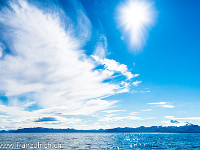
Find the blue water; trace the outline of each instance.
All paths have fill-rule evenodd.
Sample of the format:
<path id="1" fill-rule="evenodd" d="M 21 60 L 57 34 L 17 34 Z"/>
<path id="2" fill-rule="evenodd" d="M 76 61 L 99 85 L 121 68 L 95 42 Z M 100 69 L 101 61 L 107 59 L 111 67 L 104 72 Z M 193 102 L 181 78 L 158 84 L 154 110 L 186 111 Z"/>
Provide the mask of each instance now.
<path id="1" fill-rule="evenodd" d="M 107 150 L 114 149 L 118 150 L 134 149 L 138 150 L 143 149 L 143 150 L 158 149 L 183 150 L 184 149 L 200 149 L 200 134 L 191 133 L 183 134 L 184 133 L 178 134 L 157 134 L 151 133 L 153 134 L 141 133 L 16 133 L 2 133 L 0 136 L 0 149 L 63 149 L 70 150 L 103 149 Z"/>

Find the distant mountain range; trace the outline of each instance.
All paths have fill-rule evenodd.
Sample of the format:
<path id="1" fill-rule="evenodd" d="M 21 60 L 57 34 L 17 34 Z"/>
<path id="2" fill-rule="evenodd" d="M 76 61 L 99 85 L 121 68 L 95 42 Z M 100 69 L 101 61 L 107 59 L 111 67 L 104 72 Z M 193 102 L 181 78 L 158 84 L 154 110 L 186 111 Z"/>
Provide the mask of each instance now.
<path id="1" fill-rule="evenodd" d="M 152 132 L 163 133 L 200 133 L 200 126 L 187 123 L 185 126 L 176 127 L 178 126 L 167 126 L 165 127 L 161 126 L 157 126 L 145 127 L 143 126 L 135 128 L 131 128 L 127 127 L 123 128 L 117 127 L 119 128 L 108 129 L 90 130 L 80 130 L 72 129 L 66 128 L 68 129 L 62 129 L 44 128 L 40 127 L 32 128 L 26 128 L 14 130 L 10 130 L 6 131 L 4 130 L 0 131 L 0 133 L 77 133 L 75 132 L 80 133 L 115 133 L 134 132 L 139 132 L 148 133 Z"/>

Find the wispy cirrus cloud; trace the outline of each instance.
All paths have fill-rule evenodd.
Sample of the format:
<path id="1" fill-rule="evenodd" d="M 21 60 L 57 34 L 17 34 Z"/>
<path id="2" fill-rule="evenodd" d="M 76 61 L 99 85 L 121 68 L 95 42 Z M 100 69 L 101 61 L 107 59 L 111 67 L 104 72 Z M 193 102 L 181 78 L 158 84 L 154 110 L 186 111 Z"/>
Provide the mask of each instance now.
<path id="1" fill-rule="evenodd" d="M 126 111 L 124 110 L 106 110 L 102 112 L 110 113 L 121 112 Z"/>
<path id="2" fill-rule="evenodd" d="M 152 111 L 152 109 L 145 109 L 140 111 L 145 111 L 143 112 L 148 111 Z"/>
<path id="3" fill-rule="evenodd" d="M 101 35 L 97 44 L 93 55 L 96 56 L 97 56 L 101 59 L 105 58 L 107 53 L 107 46 L 108 46 L 107 42 L 107 38 L 103 35 Z"/>
<path id="4" fill-rule="evenodd" d="M 160 107 L 169 108 L 173 108 L 176 107 L 170 104 L 167 104 L 170 102 L 156 102 L 154 103 L 149 103 L 147 104 L 154 105 L 159 106 Z"/>
<path id="5" fill-rule="evenodd" d="M 16 128 L 23 126 L 33 126 L 32 123 L 37 119 L 43 117 L 50 117 L 61 118 L 60 127 L 69 123 L 69 118 L 62 117 L 62 115 L 90 115 L 98 111 L 111 108 L 118 101 L 114 100 L 103 100 L 103 98 L 112 95 L 129 91 L 130 80 L 138 75 L 134 75 L 128 70 L 127 66 L 116 61 L 105 58 L 105 54 L 98 53 L 94 56 L 87 56 L 81 48 L 90 37 L 91 31 L 91 25 L 89 20 L 83 11 L 79 10 L 78 16 L 79 26 L 77 27 L 68 19 L 62 20 L 68 16 L 61 17 L 64 15 L 59 13 L 60 9 L 54 12 L 42 10 L 26 1 L 9 2 L 9 8 L 5 7 L 0 10 L 0 25 L 4 27 L 2 34 L 1 39 L 9 50 L 0 61 L 0 72 L 1 76 L 0 81 L 0 90 L 8 99 L 8 105 L 0 105 L 0 112 L 4 113 L 9 117 L 9 121 L 4 118 L 4 121 L 0 123 L 1 126 L 11 126 L 14 122 Z M 124 81 L 116 82 L 103 82 L 106 80 L 114 77 L 115 72 L 124 77 Z M 72 124 L 81 120 L 73 118 Z M 103 69 L 96 69 L 101 65 Z M 30 112 L 31 107 L 36 108 Z M 41 121 L 41 126 L 46 126 Z M 3 50 L 1 45 L 1 57 Z M 99 44 L 99 47 L 106 48 Z M 102 44 L 107 44 L 106 41 Z M 23 108 L 21 105 L 23 102 Z M 34 124 L 36 127 L 38 124 Z M 32 116 L 31 118 L 27 116 Z"/>
<path id="6" fill-rule="evenodd" d="M 132 84 L 135 86 L 137 86 L 141 83 L 143 82 L 141 81 L 134 81 Z"/>
<path id="7" fill-rule="evenodd" d="M 5 48 L 5 47 L 1 41 L 0 44 L 0 59 L 3 55 L 3 52 Z"/>
<path id="8" fill-rule="evenodd" d="M 168 102 L 158 102 L 154 103 L 149 103 L 147 104 L 154 105 L 164 105 Z"/>
<path id="9" fill-rule="evenodd" d="M 160 107 L 169 108 L 174 108 L 176 106 L 170 105 L 163 105 Z"/>
<path id="10" fill-rule="evenodd" d="M 122 120 L 144 120 L 140 117 L 134 116 L 123 116 L 121 117 L 104 117 L 100 119 L 99 120 L 99 121 L 104 122 L 110 122 Z"/>

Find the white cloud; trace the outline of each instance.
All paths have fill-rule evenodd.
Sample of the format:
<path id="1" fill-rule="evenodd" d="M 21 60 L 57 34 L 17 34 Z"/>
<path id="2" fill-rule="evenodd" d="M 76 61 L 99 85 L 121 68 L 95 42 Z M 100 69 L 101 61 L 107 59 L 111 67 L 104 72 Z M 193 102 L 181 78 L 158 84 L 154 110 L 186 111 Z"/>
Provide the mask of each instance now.
<path id="1" fill-rule="evenodd" d="M 105 59 L 107 58 L 102 59 L 96 56 L 93 56 L 94 60 L 101 64 L 102 65 L 103 65 L 106 67 L 104 68 L 110 71 L 113 71 L 122 73 L 123 75 L 127 77 L 127 79 L 131 79 L 135 76 L 130 72 L 129 73 L 127 66 L 123 64 L 119 64 L 119 63 L 112 59 L 113 60 L 109 59 Z"/>
<path id="2" fill-rule="evenodd" d="M 1 105 L 0 112 L 3 112 L 10 116 L 12 121 L 4 121 L 0 126 L 12 124 L 16 122 L 16 126 L 20 126 L 20 121 L 28 126 L 32 124 L 33 119 L 38 117 L 60 117 L 55 114 L 72 115 L 89 115 L 99 111 L 111 108 L 117 102 L 110 100 L 100 100 L 107 96 L 128 91 L 129 82 L 126 80 L 120 83 L 103 82 L 107 79 L 114 78 L 113 74 L 117 72 L 129 80 L 135 76 L 128 69 L 126 65 L 118 63 L 117 61 L 104 58 L 99 58 L 96 56 L 91 57 L 84 54 L 81 46 L 87 41 L 90 36 L 91 32 L 89 28 L 91 25 L 86 15 L 81 10 L 78 16 L 80 32 L 80 36 L 75 37 L 74 30 L 76 29 L 70 21 L 62 22 L 60 16 L 55 13 L 48 13 L 40 10 L 34 6 L 29 4 L 25 1 L 20 1 L 19 4 L 15 3 L 10 3 L 10 9 L 6 8 L 1 9 L 0 14 L 0 24 L 4 25 L 6 30 L 2 31 L 6 36 L 5 41 L 10 44 L 9 46 L 11 53 L 5 53 L 4 58 L 0 60 L 0 72 L 1 76 L 0 81 L 0 91 L 6 94 L 9 100 L 9 106 Z M 36 104 L 40 109 L 36 111 L 32 112 L 27 111 L 28 107 Z M 104 65 L 104 69 L 94 69 L 100 64 Z M 18 120 L 13 117 L 18 114 Z M 23 107 L 20 105 L 23 98 Z M 31 114 L 34 118 L 28 119 Z"/>
<path id="3" fill-rule="evenodd" d="M 188 117 L 176 118 L 173 116 L 164 116 L 164 118 L 172 119 L 177 120 L 200 120 L 200 117 Z"/>
<path id="4" fill-rule="evenodd" d="M 110 113 L 119 112 L 126 111 L 124 110 L 106 110 L 102 112 Z"/>
<path id="5" fill-rule="evenodd" d="M 133 76 L 134 78 L 139 76 L 141 74 L 134 74 Z"/>
<path id="6" fill-rule="evenodd" d="M 77 33 L 79 41 L 80 44 L 83 45 L 90 39 L 91 35 L 91 24 L 89 19 L 84 12 L 83 8 L 81 7 L 83 6 L 79 6 L 83 9 L 78 9 L 77 12 L 77 18 L 78 22 L 77 27 L 73 27 L 76 29 L 72 30 Z"/>
<path id="7" fill-rule="evenodd" d="M 135 115 L 140 112 L 131 112 L 130 115 Z"/>
<path id="8" fill-rule="evenodd" d="M 107 38 L 103 35 L 99 37 L 101 38 L 100 39 L 96 46 L 96 47 L 95 51 L 93 55 L 98 57 L 102 59 L 106 57 L 107 49 Z"/>
<path id="9" fill-rule="evenodd" d="M 175 106 L 167 104 L 170 102 L 158 102 L 154 103 L 147 103 L 151 105 L 156 105 L 160 107 L 169 108 L 174 108 Z"/>
<path id="10" fill-rule="evenodd" d="M 164 116 L 164 118 L 173 119 L 175 117 L 173 116 Z"/>
<path id="11" fill-rule="evenodd" d="M 181 126 L 185 126 L 186 124 L 190 124 L 190 123 L 183 121 L 177 121 L 182 119 L 184 119 L 182 120 L 187 119 L 191 120 L 188 118 L 184 118 L 185 119 L 182 118 L 174 118 L 174 116 L 164 116 L 164 118 L 170 119 L 166 121 L 162 121 L 163 124 L 164 122 L 164 126 L 179 126 L 177 127 Z"/>
<path id="12" fill-rule="evenodd" d="M 162 105 L 162 107 L 169 108 L 174 108 L 176 106 L 170 105 Z"/>
<path id="13" fill-rule="evenodd" d="M 141 117 L 131 116 L 125 116 L 121 117 L 104 117 L 100 119 L 99 120 L 99 121 L 104 122 L 110 122 L 124 120 L 142 120 L 142 118 Z"/>
<path id="14" fill-rule="evenodd" d="M 175 119 L 186 120 L 200 120 L 200 117 L 187 117 L 183 118 L 177 118 Z"/>
<path id="15" fill-rule="evenodd" d="M 3 52 L 5 48 L 5 46 L 3 45 L 4 44 L 0 42 L 0 59 L 3 55 Z"/>
<path id="16" fill-rule="evenodd" d="M 13 129 L 25 127 L 36 127 L 40 126 L 43 127 L 47 127 L 47 124 L 41 123 L 33 123 L 35 120 L 42 116 L 50 117 L 54 117 L 59 121 L 55 122 L 58 123 L 60 122 L 61 127 L 65 125 L 67 125 L 79 123 L 81 122 L 81 119 L 75 118 L 67 118 L 59 116 L 56 116 L 52 114 L 45 113 L 42 111 L 33 111 L 31 112 L 27 111 L 23 108 L 14 106 L 10 106 L 0 105 L 0 112 L 6 114 L 2 116 L 1 117 L 1 121 L 0 125 L 5 128 L 9 129 Z"/>
<path id="17" fill-rule="evenodd" d="M 154 105 L 163 105 L 167 103 L 168 102 L 158 102 L 156 103 L 149 103 L 147 104 Z"/>
<path id="18" fill-rule="evenodd" d="M 176 127 L 182 126 L 184 126 L 189 123 L 187 122 L 178 122 L 180 121 L 174 122 L 176 121 L 175 119 L 173 123 L 172 120 L 167 120 L 169 121 L 163 121 L 161 122 L 165 124 L 162 126 L 178 126 Z"/>
<path id="19" fill-rule="evenodd" d="M 153 109 L 146 109 L 144 110 L 140 110 L 143 111 L 151 111 Z"/>
<path id="20" fill-rule="evenodd" d="M 189 117 L 177 118 L 173 116 L 165 116 L 163 117 L 170 120 L 164 121 L 161 122 L 164 123 L 164 126 L 183 126 L 188 124 L 192 124 L 188 122 L 191 122 L 193 120 L 200 120 L 200 117 Z"/>
<path id="21" fill-rule="evenodd" d="M 139 84 L 143 81 L 136 81 L 132 83 L 134 86 L 138 86 L 138 84 Z"/>

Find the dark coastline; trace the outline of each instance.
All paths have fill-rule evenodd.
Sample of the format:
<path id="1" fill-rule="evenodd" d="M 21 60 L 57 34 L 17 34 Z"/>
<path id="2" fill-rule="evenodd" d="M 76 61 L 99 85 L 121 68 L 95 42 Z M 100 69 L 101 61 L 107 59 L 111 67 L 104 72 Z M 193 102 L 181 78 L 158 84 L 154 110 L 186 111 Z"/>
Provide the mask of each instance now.
<path id="1" fill-rule="evenodd" d="M 14 130 L 1 130 L 0 133 L 200 133 L 200 126 L 191 124 L 186 124 L 188 125 L 178 127 L 174 126 L 169 126 L 165 127 L 161 126 L 157 126 L 145 127 L 143 126 L 135 128 L 131 128 L 127 127 L 123 128 L 117 127 L 119 128 L 107 129 L 89 130 L 84 130 L 68 129 L 70 128 L 65 129 L 61 129 L 45 128 L 40 127 L 32 128 L 25 128 Z"/>

